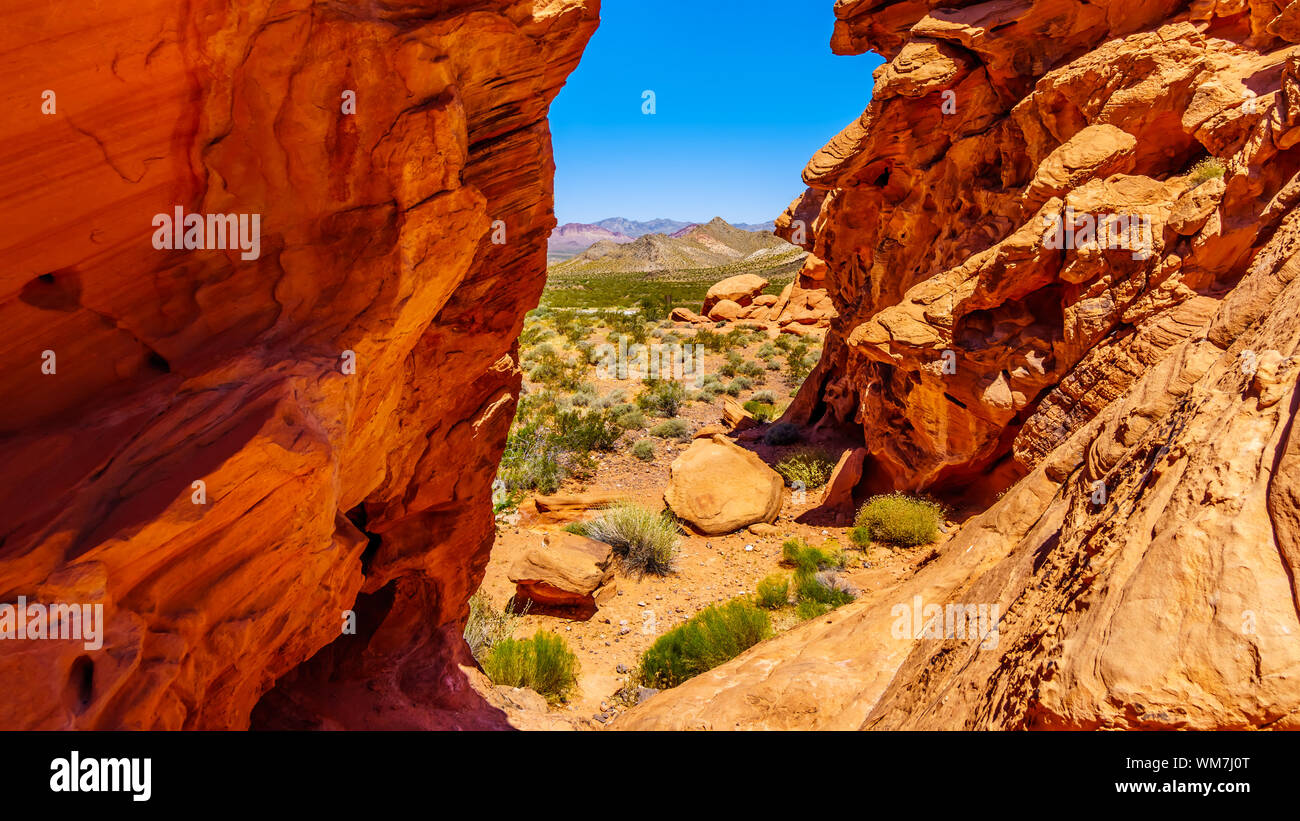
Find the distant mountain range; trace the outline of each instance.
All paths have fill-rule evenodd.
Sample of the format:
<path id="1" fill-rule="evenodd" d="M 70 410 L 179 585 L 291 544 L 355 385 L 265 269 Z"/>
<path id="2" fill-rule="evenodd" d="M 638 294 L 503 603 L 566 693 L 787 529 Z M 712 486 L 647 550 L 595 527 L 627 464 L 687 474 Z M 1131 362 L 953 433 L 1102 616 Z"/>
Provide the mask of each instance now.
<path id="1" fill-rule="evenodd" d="M 550 237 L 548 245 L 548 257 L 550 261 L 564 260 L 586 250 L 598 242 L 625 244 L 652 234 L 658 234 L 680 239 L 701 224 L 669 219 L 655 219 L 647 221 L 637 221 L 615 216 L 594 223 L 567 223 L 556 228 Z M 775 227 L 774 223 L 730 225 L 716 217 L 709 225 L 719 222 L 728 227 L 750 232 L 772 232 Z"/>
<path id="2" fill-rule="evenodd" d="M 801 255 L 802 251 L 766 230 L 755 231 L 728 223 L 719 217 L 705 224 L 682 223 L 671 235 L 658 232 L 647 233 L 634 238 L 619 232 L 610 232 L 608 227 L 594 224 L 582 228 L 603 230 L 614 235 L 599 239 L 585 250 L 554 266 L 555 271 L 594 273 L 653 272 L 713 268 L 742 262 L 766 265 L 782 263 Z M 594 232 L 576 229 L 570 225 L 557 230 L 565 241 L 578 237 L 595 236 Z"/>

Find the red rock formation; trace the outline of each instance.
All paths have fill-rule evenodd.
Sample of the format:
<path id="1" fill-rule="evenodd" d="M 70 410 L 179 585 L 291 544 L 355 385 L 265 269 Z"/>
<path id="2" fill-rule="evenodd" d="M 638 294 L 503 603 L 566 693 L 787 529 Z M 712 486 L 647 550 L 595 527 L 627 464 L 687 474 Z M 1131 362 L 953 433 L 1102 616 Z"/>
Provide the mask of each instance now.
<path id="1" fill-rule="evenodd" d="M 195 3 L 10 4 L 0 42 L 5 118 L 0 124 L 0 154 L 13 159 L 0 179 L 5 266 L 0 276 L 0 431 L 6 438 L 0 484 L 0 600 L 104 603 L 107 627 L 101 651 L 68 641 L 0 641 L 0 680 L 16 683 L 0 707 L 5 728 L 244 728 L 255 711 L 264 726 L 502 726 L 506 714 L 477 693 L 459 631 L 493 536 L 489 489 L 521 383 L 513 349 L 525 310 L 536 304 L 545 279 L 545 240 L 553 227 L 548 107 L 597 24 L 598 0 L 427 0 L 330 3 L 199 0 Z M 260 214 L 260 254 L 253 260 L 229 250 L 155 250 L 151 219 L 179 207 L 189 214 Z M 356 611 L 356 634 L 342 634 L 345 611 Z M 54 92 L 52 112 L 42 113 L 44 91 Z"/>
<path id="2" fill-rule="evenodd" d="M 622 727 L 1059 728 L 1300 728 L 1300 601 L 1294 584 L 1300 564 L 1300 449 L 1294 429 L 1300 356 L 1300 216 L 1300 44 L 1297 2 L 996 0 L 953 7 L 939 0 L 837 2 L 836 50 L 853 54 L 872 47 L 886 56 L 867 112 L 814 157 L 803 174 L 811 188 L 777 224 L 783 236 L 807 228 L 807 249 L 827 262 L 825 281 L 836 310 L 825 354 L 786 416 L 802 423 L 862 431 L 869 486 L 929 490 L 990 509 L 965 524 L 913 578 L 768 642 L 620 717 Z M 917 637 L 909 615 L 915 604 L 995 606 L 1000 614 L 997 635 Z M 1080 229 L 1106 215 L 1142 215 L 1152 231 L 1052 248 L 1054 219 L 1072 211 Z"/>

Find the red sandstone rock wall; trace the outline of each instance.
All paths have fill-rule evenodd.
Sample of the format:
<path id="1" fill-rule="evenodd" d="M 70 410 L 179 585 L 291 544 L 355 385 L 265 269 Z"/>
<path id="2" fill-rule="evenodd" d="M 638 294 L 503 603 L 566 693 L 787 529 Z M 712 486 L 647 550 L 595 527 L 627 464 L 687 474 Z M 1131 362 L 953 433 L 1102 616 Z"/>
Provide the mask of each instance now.
<path id="1" fill-rule="evenodd" d="M 93 652 L 72 641 L 0 641 L 0 728 L 244 728 L 255 710 L 260 726 L 499 726 L 505 718 L 470 687 L 459 632 L 465 601 L 480 577 L 492 538 L 489 489 L 520 385 L 513 344 L 545 281 L 545 240 L 553 226 L 548 108 L 597 24 L 598 0 L 394 0 L 69 3 L 11 0 L 0 35 L 0 220 L 5 264 L 0 272 L 0 431 L 4 460 L 0 481 L 0 601 L 103 602 L 107 621 L 103 648 Z M 260 255 L 252 261 L 226 250 L 155 250 L 151 219 L 178 206 L 187 212 L 260 214 Z M 357 612 L 357 634 L 341 635 L 347 610 Z M 346 91 L 355 92 L 355 113 L 343 113 Z M 196 505 L 194 483 L 203 481 L 206 503 Z"/>
<path id="2" fill-rule="evenodd" d="M 823 359 L 788 414 L 798 421 L 860 430 L 868 452 L 866 479 L 875 488 L 927 489 L 987 511 L 967 523 L 914 578 L 787 633 L 625 715 L 621 727 L 1052 728 L 1300 728 L 1299 447 L 1293 425 L 1300 398 L 1300 257 L 1300 2 L 997 0 L 982 3 L 846 0 L 836 4 L 835 49 L 851 54 L 874 48 L 886 56 L 867 111 L 812 159 L 803 176 L 811 188 L 779 222 L 787 236 L 805 221 L 809 250 L 827 262 L 826 284 L 837 310 Z M 1043 228 L 1066 209 L 1088 215 L 1141 213 L 1152 221 L 1149 256 L 1094 242 L 1071 248 L 1047 247 Z M 997 605 L 1002 618 L 994 643 L 895 634 L 898 617 L 919 600 L 924 606 Z M 1217 158 L 1225 173 L 1198 183 L 1190 168 L 1203 157 Z"/>

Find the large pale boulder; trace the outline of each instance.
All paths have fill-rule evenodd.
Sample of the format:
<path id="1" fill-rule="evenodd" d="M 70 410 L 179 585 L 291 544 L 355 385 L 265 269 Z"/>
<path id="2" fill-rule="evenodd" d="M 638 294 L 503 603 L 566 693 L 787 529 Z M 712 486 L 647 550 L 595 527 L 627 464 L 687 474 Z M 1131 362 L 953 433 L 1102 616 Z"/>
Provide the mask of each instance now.
<path id="1" fill-rule="evenodd" d="M 669 483 L 664 496 L 666 504 L 680 518 L 704 535 L 719 535 L 732 532 L 756 523 L 775 521 L 782 504 L 782 478 L 754 454 L 736 445 L 719 434 L 707 439 L 698 439 L 672 463 Z"/>
<path id="2" fill-rule="evenodd" d="M 711 286 L 706 295 L 702 310 L 705 314 L 709 313 L 713 306 L 724 300 L 729 300 L 743 307 L 751 304 L 754 300 L 768 284 L 768 279 L 752 274 L 741 274 L 720 281 Z"/>
<path id="3" fill-rule="evenodd" d="M 509 569 L 508 578 L 516 585 L 515 608 L 521 608 L 527 603 L 533 612 L 570 611 L 566 614 L 586 619 L 617 590 L 614 584 L 613 552 L 610 545 L 567 532 L 545 535 L 541 544 L 526 550 Z"/>
<path id="4" fill-rule="evenodd" d="M 708 318 L 715 321 L 733 321 L 742 317 L 744 309 L 741 305 L 731 300 L 723 299 L 708 309 Z"/>

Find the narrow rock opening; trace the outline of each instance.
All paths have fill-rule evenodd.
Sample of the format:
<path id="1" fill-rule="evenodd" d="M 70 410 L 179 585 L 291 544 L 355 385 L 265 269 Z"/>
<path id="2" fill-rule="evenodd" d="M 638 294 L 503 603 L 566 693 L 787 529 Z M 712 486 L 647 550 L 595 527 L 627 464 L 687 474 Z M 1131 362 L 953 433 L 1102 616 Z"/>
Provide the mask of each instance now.
<path id="1" fill-rule="evenodd" d="M 94 664 L 89 656 L 84 655 L 77 658 L 72 664 L 68 675 L 66 687 L 66 698 L 69 708 L 79 714 L 85 711 L 93 700 L 94 680 Z"/>

